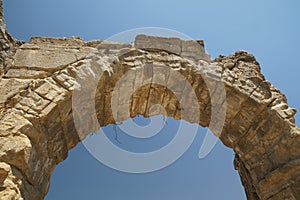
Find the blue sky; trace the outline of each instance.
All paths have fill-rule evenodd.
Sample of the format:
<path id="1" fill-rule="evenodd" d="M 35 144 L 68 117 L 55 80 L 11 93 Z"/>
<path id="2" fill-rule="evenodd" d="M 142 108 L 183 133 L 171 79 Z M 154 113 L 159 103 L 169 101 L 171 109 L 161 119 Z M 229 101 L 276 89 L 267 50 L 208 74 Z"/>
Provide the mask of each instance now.
<path id="1" fill-rule="evenodd" d="M 93 39 L 105 39 L 120 32 L 135 28 L 148 27 L 159 27 L 172 29 L 183 33 L 193 38 L 205 40 L 206 49 L 214 58 L 220 54 L 229 55 L 240 49 L 246 50 L 255 55 L 262 67 L 262 71 L 266 78 L 286 95 L 291 106 L 299 110 L 300 106 L 299 96 L 300 90 L 300 71 L 298 58 L 300 54 L 300 33 L 299 12 L 300 4 L 298 0 L 281 1 L 261 0 L 246 1 L 230 0 L 157 1 L 159 0 L 145 1 L 141 0 L 125 1 L 110 0 L 100 1 L 95 0 L 77 1 L 66 0 L 62 1 L 54 0 L 50 1 L 32 0 L 21 1 L 12 0 L 3 2 L 7 26 L 10 33 L 19 40 L 28 41 L 31 36 L 47 36 L 60 37 L 79 36 L 87 41 Z M 160 171 L 140 175 L 123 173 L 111 169 L 103 165 L 92 157 L 87 151 L 82 144 L 71 150 L 68 159 L 57 167 L 52 177 L 50 190 L 46 199 L 50 200 L 71 199 L 104 199 L 109 200 L 168 199 L 177 200 L 186 199 L 190 200 L 197 199 L 246 199 L 237 174 L 232 165 L 233 157 L 233 152 L 219 142 L 212 152 L 204 160 L 199 160 L 197 156 L 205 130 L 199 128 L 199 133 L 191 147 L 179 160 L 172 165 Z M 164 133 L 172 133 L 172 127 L 176 127 L 178 122 L 168 118 L 168 124 L 165 128 Z M 164 144 L 168 138 L 164 134 L 155 144 Z M 113 125 L 104 129 L 109 133 L 113 131 Z M 129 138 L 121 133 L 120 137 L 125 141 Z M 136 119 L 141 124 L 148 120 Z M 298 113 L 296 118 L 298 126 L 300 118 Z"/>

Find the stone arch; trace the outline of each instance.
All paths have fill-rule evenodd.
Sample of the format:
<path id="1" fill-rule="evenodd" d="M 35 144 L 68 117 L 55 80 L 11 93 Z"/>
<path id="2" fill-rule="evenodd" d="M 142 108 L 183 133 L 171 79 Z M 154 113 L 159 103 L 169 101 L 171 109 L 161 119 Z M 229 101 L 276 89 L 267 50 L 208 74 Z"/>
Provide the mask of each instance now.
<path id="1" fill-rule="evenodd" d="M 141 114 L 147 117 L 160 113 L 148 111 L 152 104 L 160 103 L 166 110 L 165 115 L 180 119 L 182 109 L 171 91 L 157 85 L 147 84 L 135 92 L 129 106 L 129 114 L 119 113 L 115 119 L 111 111 L 110 98 L 116 82 L 129 70 L 136 68 L 143 70 L 149 79 L 154 79 L 153 66 L 148 68 L 144 65 L 148 63 L 162 64 L 167 71 L 174 70 L 184 76 L 195 92 L 199 103 L 200 120 L 195 121 L 187 116 L 186 120 L 206 127 L 210 125 L 212 109 L 226 108 L 225 122 L 220 138 L 223 143 L 235 151 L 235 168 L 239 171 L 248 199 L 299 199 L 300 183 L 299 144 L 300 132 L 294 121 L 295 110 L 288 106 L 285 96 L 267 81 L 261 73 L 259 64 L 253 56 L 243 51 L 239 51 L 227 57 L 221 56 L 212 61 L 206 53 L 202 42 L 192 41 L 183 41 L 179 39 L 142 36 L 137 37 L 134 44 L 105 43 L 104 54 L 99 47 L 100 41 L 83 42 L 80 38 L 59 39 L 36 37 L 19 47 L 11 42 L 11 38 L 5 41 L 14 47 L 3 50 L 6 66 L 2 71 L 0 82 L 1 91 L 0 102 L 0 196 L 6 199 L 43 199 L 48 190 L 50 177 L 55 166 L 66 158 L 69 150 L 87 135 L 101 126 Z M 73 93 L 90 77 L 90 72 L 101 75 L 100 83 L 96 85 L 95 102 L 97 121 L 90 123 L 82 123 L 80 127 L 89 132 L 79 131 L 73 116 L 79 115 L 84 119 L 89 112 L 74 113 L 72 106 Z M 219 92 L 210 93 L 204 79 L 210 79 L 213 84 L 223 83 L 226 93 L 226 102 L 222 101 L 215 105 L 211 105 L 211 98 Z M 109 59 L 116 56 L 115 62 L 105 65 L 102 60 L 100 69 L 98 60 L 90 57 L 91 52 L 100 53 L 99 57 Z M 90 93 L 85 93 L 78 102 L 89 102 Z M 136 80 L 140 77 L 135 76 L 132 80 Z M 185 91 L 181 88 L 180 95 Z"/>

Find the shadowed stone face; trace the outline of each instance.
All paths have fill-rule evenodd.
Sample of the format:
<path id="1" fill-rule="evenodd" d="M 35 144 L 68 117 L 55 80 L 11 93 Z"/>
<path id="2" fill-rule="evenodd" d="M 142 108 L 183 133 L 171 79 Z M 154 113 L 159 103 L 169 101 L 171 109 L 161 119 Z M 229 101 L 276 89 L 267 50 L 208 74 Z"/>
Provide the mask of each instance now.
<path id="1" fill-rule="evenodd" d="M 50 177 L 55 166 L 66 158 L 68 150 L 72 148 L 89 134 L 108 124 L 126 120 L 140 114 L 146 117 L 161 114 L 207 127 L 218 136 L 224 144 L 236 151 L 235 168 L 239 171 L 248 199 L 300 199 L 300 160 L 300 132 L 294 123 L 294 115 L 296 111 L 288 106 L 285 96 L 265 79 L 255 58 L 246 52 L 240 51 L 227 57 L 223 56 L 211 61 L 209 55 L 205 53 L 203 42 L 193 41 L 183 41 L 177 38 L 163 38 L 141 35 L 131 44 L 124 44 L 96 41 L 87 43 L 76 37 L 65 39 L 38 37 L 34 38 L 28 43 L 21 45 L 6 33 L 1 9 L 1 45 L 6 48 L 0 49 L 1 64 L 0 95 L 0 199 L 43 199 L 48 190 Z M 95 109 L 95 118 L 91 119 L 89 113 Z M 221 95 L 220 86 L 224 89 L 225 95 Z M 194 94 L 196 99 L 196 105 L 191 100 Z M 73 97 L 79 90 L 81 95 Z M 185 77 L 182 83 L 179 77 Z M 74 104 L 80 107 L 75 109 Z"/>

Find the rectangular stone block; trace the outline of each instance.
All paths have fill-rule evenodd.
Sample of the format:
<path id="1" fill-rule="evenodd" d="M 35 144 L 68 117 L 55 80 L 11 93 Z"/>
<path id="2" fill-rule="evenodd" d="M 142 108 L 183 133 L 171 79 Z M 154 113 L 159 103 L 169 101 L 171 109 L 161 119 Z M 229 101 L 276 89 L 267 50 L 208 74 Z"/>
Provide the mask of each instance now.
<path id="1" fill-rule="evenodd" d="M 179 55 L 181 52 L 181 40 L 178 38 L 166 38 L 151 36 L 142 35 L 138 35 L 135 39 L 134 46 L 138 49 L 154 49 L 165 50 L 165 51 L 174 53 Z"/>

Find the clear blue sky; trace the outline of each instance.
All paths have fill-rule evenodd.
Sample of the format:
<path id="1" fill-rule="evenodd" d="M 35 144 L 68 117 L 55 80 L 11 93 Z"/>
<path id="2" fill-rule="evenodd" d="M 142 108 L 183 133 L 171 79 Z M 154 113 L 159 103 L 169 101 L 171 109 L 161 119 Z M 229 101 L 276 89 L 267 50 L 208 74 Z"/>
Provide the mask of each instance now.
<path id="1" fill-rule="evenodd" d="M 93 39 L 105 39 L 115 34 L 132 28 L 149 27 L 162 27 L 176 30 L 196 39 L 204 39 L 207 51 L 215 58 L 219 54 L 230 55 L 240 48 L 254 54 L 261 65 L 263 73 L 269 81 L 285 93 L 291 106 L 300 110 L 299 96 L 300 92 L 300 68 L 298 59 L 300 54 L 300 22 L 300 1 L 296 0 L 281 1 L 277 0 L 257 0 L 249 1 L 227 0 L 160 1 L 156 0 L 148 1 L 139 0 L 127 1 L 105 0 L 101 1 L 97 0 L 74 1 L 70 0 L 53 0 L 49 1 L 33 0 L 20 1 L 8 0 L 3 2 L 7 26 L 10 33 L 19 40 L 28 41 L 31 36 L 69 37 L 74 35 L 82 37 L 86 41 Z M 155 199 L 174 200 L 218 199 L 238 200 L 246 198 L 237 173 L 233 168 L 233 152 L 219 142 L 212 152 L 204 160 L 199 160 L 197 156 L 203 136 L 204 129 L 199 129 L 199 133 L 190 149 L 174 164 L 160 171 L 142 175 L 128 174 L 110 169 L 93 158 L 86 150 L 82 144 L 70 151 L 68 159 L 57 167 L 51 180 L 51 185 L 47 200 L 84 199 L 126 200 Z M 174 120 L 168 118 L 168 124 L 163 131 L 169 134 L 177 124 Z M 155 144 L 163 145 L 169 136 L 162 135 Z M 114 128 L 110 127 L 105 128 L 106 132 L 112 132 Z M 126 136 L 120 135 L 121 139 L 127 142 Z M 300 118 L 298 113 L 296 118 L 298 126 Z M 148 120 L 136 119 L 142 123 Z"/>

